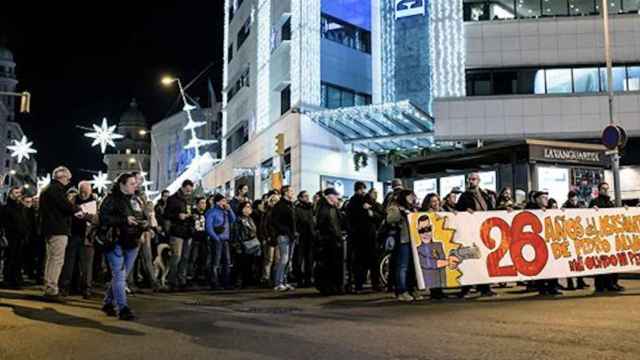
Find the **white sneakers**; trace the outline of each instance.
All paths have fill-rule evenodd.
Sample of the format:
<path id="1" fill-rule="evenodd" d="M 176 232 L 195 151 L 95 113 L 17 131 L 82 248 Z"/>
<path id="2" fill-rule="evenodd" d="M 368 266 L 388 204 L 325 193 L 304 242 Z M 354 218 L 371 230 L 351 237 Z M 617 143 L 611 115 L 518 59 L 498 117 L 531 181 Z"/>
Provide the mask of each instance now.
<path id="1" fill-rule="evenodd" d="M 410 302 L 414 301 L 414 298 L 407 292 L 405 292 L 397 296 L 397 300 L 401 301 L 402 302 Z"/>
<path id="2" fill-rule="evenodd" d="M 424 300 L 423 296 L 416 292 L 413 293 L 405 292 L 397 296 L 397 300 L 401 302 L 405 302 L 420 301 Z"/>
<path id="3" fill-rule="evenodd" d="M 274 288 L 274 291 L 277 292 L 293 291 L 296 289 L 292 285 L 286 284 L 282 285 L 279 285 Z"/>

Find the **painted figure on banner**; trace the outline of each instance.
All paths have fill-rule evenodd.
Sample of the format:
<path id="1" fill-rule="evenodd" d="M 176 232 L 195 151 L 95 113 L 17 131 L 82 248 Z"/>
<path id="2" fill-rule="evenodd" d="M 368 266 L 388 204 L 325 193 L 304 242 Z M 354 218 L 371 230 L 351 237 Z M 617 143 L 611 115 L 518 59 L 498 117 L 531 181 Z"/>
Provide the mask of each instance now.
<path id="1" fill-rule="evenodd" d="M 464 275 L 458 268 L 462 261 L 481 258 L 480 250 L 476 245 L 466 246 L 455 242 L 455 230 L 446 227 L 447 217 L 442 217 L 435 213 L 418 213 L 411 215 L 410 221 L 412 225 L 412 235 L 416 259 L 416 270 L 418 279 L 423 281 L 424 288 L 432 289 L 437 288 L 455 287 L 460 286 L 460 278 Z"/>

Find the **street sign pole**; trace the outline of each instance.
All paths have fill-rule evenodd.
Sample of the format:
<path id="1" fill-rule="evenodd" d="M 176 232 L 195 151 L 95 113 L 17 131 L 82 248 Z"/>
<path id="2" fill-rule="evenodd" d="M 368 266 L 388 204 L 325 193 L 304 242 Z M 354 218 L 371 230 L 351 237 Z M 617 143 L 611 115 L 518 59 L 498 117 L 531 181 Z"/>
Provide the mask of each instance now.
<path id="1" fill-rule="evenodd" d="M 607 69 L 607 75 L 609 114 L 609 124 L 614 126 L 613 104 L 614 98 L 612 72 L 612 63 L 611 50 L 609 26 L 608 1 L 606 0 L 602 0 L 601 10 L 603 15 L 603 20 L 605 57 Z M 615 203 L 616 207 L 621 207 L 622 205 L 620 182 L 620 173 L 619 169 L 620 163 L 620 158 L 619 153 L 617 150 L 611 157 L 613 177 L 614 179 L 614 189 Z"/>

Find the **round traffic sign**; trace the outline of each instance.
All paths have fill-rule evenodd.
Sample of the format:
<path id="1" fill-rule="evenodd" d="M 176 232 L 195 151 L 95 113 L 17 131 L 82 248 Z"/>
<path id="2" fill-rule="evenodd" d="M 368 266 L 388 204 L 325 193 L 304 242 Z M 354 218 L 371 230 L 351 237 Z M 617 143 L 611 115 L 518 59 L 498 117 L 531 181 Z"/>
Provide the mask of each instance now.
<path id="1" fill-rule="evenodd" d="M 601 139 L 604 146 L 611 150 L 615 149 L 619 146 L 622 139 L 622 135 L 619 127 L 614 125 L 608 125 L 603 131 Z"/>

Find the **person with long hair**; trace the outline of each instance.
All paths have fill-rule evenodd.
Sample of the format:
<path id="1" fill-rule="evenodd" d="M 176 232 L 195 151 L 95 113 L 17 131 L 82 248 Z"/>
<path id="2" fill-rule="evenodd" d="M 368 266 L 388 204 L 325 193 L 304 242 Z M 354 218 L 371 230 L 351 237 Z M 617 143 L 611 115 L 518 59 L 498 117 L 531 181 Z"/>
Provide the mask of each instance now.
<path id="1" fill-rule="evenodd" d="M 425 197 L 422 203 L 421 210 L 421 211 L 426 212 L 440 212 L 443 210 L 442 207 L 442 202 L 438 194 L 434 193 L 430 193 L 425 196 Z"/>
<path id="2" fill-rule="evenodd" d="M 233 227 L 233 232 L 232 241 L 237 245 L 234 247 L 238 250 L 237 259 L 237 268 L 238 283 L 240 288 L 245 288 L 253 284 L 254 280 L 254 275 L 259 267 L 257 260 L 261 254 L 261 245 L 257 236 L 257 227 L 252 218 L 253 208 L 252 201 L 243 201 L 238 204 L 238 215 Z"/>
<path id="3" fill-rule="evenodd" d="M 127 275 L 131 272 L 138 254 L 141 234 L 149 228 L 149 222 L 145 216 L 144 205 L 138 197 L 134 196 L 137 184 L 135 176 L 126 172 L 119 177 L 111 192 L 104 200 L 101 206 L 99 215 L 101 226 L 107 228 L 105 240 L 105 258 L 112 274 L 112 280 L 106 290 L 102 311 L 108 316 L 117 316 L 122 320 L 132 320 L 136 318 L 127 303 L 127 296 L 125 291 Z"/>
<path id="4" fill-rule="evenodd" d="M 413 264 L 410 233 L 407 215 L 415 211 L 416 195 L 410 190 L 400 190 L 397 195 L 396 199 L 391 201 L 387 209 L 387 222 L 391 225 L 399 228 L 396 238 L 393 254 L 395 267 L 394 271 L 395 283 L 395 293 L 398 300 L 404 302 L 408 302 L 416 300 L 423 300 L 423 297 L 417 293 L 415 277 L 412 271 Z"/>

